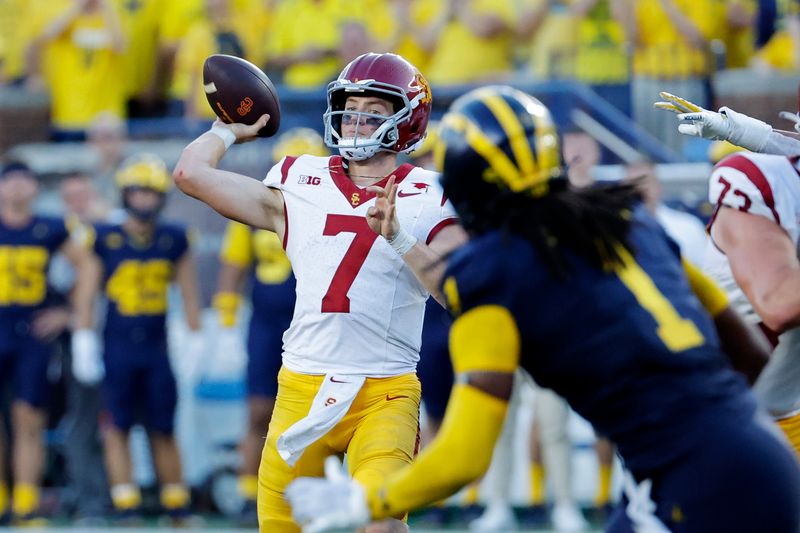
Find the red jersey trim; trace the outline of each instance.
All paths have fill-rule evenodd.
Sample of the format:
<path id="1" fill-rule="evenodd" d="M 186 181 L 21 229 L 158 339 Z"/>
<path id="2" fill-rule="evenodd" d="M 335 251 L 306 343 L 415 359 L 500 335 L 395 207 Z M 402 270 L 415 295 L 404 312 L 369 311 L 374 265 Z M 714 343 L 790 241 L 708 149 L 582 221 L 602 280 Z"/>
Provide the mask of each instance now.
<path id="1" fill-rule="evenodd" d="M 281 184 L 285 184 L 288 177 L 288 172 L 291 167 L 294 163 L 298 157 L 292 156 L 286 156 L 282 165 L 281 170 Z"/>
<path id="2" fill-rule="evenodd" d="M 356 208 L 375 197 L 376 193 L 369 191 L 354 184 L 344 170 L 343 161 L 341 156 L 332 156 L 329 160 L 329 172 L 334 183 L 343 195 L 352 208 Z M 411 164 L 405 163 L 392 172 L 390 175 L 385 177 L 373 185 L 375 186 L 384 187 L 388 181 L 392 174 L 395 176 L 395 184 L 401 183 L 405 178 L 415 167 Z"/>
<path id="3" fill-rule="evenodd" d="M 437 234 L 444 228 L 453 224 L 457 223 L 457 218 L 453 217 L 442 220 L 436 224 L 430 231 L 426 239 L 426 245 L 429 245 Z"/>
<path id="4" fill-rule="evenodd" d="M 734 154 L 721 162 L 717 167 L 722 168 L 728 167 L 735 169 L 743 173 L 760 192 L 767 206 L 771 211 L 776 222 L 780 225 L 780 218 L 775 208 L 775 202 L 771 186 L 759 167 L 745 156 L 738 154 Z"/>
<path id="5" fill-rule="evenodd" d="M 443 192 L 440 204 L 440 207 L 443 207 L 446 203 L 448 199 L 446 195 Z"/>
<path id="6" fill-rule="evenodd" d="M 288 216 L 288 212 L 286 203 L 284 198 L 283 202 L 284 222 L 285 220 L 284 235 L 282 241 L 282 246 L 285 252 L 287 248 L 289 229 Z"/>

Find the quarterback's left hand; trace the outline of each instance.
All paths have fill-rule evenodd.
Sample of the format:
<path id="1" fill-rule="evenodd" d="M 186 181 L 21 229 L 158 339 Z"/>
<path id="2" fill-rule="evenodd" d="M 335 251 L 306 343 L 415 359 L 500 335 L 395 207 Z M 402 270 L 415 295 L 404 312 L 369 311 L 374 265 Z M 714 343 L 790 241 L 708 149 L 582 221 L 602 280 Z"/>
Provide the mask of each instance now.
<path id="1" fill-rule="evenodd" d="M 325 462 L 325 478 L 302 477 L 295 480 L 287 487 L 285 495 L 291 506 L 294 520 L 302 526 L 304 533 L 315 533 L 332 529 L 352 529 L 366 526 L 371 520 L 364 489 L 358 482 L 349 478 L 338 458 L 330 455 Z"/>
<path id="2" fill-rule="evenodd" d="M 373 186 L 367 187 L 368 191 L 376 193 L 376 198 L 375 205 L 369 208 L 367 212 L 367 221 L 371 229 L 389 241 L 393 240 L 400 230 L 400 225 L 396 215 L 396 207 L 397 186 L 395 183 L 395 177 L 393 174 L 389 179 L 385 187 Z"/>

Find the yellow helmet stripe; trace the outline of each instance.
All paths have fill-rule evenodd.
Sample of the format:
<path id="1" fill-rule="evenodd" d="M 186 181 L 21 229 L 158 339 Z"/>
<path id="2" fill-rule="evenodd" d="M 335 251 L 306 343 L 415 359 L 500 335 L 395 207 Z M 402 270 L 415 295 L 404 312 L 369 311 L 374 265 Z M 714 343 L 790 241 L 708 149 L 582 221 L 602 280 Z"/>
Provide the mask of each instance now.
<path id="1" fill-rule="evenodd" d="M 534 161 L 534 156 L 527 138 L 524 128 L 517 115 L 505 99 L 499 94 L 490 93 L 482 99 L 483 103 L 489 108 L 507 135 L 518 166 L 523 176 L 532 176 L 536 171 Z"/>
<path id="2" fill-rule="evenodd" d="M 517 191 L 523 188 L 522 177 L 517 168 L 504 152 L 482 133 L 480 128 L 463 115 L 458 113 L 451 113 L 445 117 L 445 124 L 463 133 L 468 144 L 487 161 L 500 178 L 513 190 Z"/>

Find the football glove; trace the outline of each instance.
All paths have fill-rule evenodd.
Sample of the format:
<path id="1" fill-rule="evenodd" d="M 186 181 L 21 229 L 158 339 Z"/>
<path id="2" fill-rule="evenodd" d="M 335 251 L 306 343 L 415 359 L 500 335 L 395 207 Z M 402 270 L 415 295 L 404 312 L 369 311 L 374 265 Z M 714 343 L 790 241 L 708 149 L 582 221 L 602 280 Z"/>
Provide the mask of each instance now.
<path id="1" fill-rule="evenodd" d="M 359 483 L 351 479 L 336 456 L 329 456 L 325 462 L 325 478 L 302 477 L 293 481 L 286 490 L 285 495 L 291 506 L 295 521 L 302 525 L 304 533 L 316 533 L 332 529 L 354 529 L 367 525 L 371 520 L 364 489 Z"/>
<path id="2" fill-rule="evenodd" d="M 71 339 L 72 362 L 71 366 L 73 375 L 77 381 L 86 386 L 92 386 L 97 384 L 104 378 L 105 372 L 100 350 L 100 343 L 96 332 L 90 329 L 80 329 L 73 332 Z"/>
<path id="3" fill-rule="evenodd" d="M 662 91 L 659 95 L 665 100 L 654 103 L 656 108 L 676 113 L 678 118 L 681 122 L 678 127 L 679 132 L 686 135 L 700 137 L 711 140 L 726 140 L 738 146 L 757 152 L 762 152 L 767 143 L 772 127 L 764 122 L 737 112 L 727 107 L 721 107 L 718 112 L 707 110 L 681 97 Z"/>

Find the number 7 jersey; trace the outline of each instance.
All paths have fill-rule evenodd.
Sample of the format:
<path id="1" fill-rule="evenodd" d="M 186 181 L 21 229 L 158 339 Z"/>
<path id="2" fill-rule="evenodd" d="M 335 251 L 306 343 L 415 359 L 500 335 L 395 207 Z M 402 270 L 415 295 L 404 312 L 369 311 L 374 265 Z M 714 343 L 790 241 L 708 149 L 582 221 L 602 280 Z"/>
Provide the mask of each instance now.
<path id="1" fill-rule="evenodd" d="M 283 364 L 292 371 L 318 374 L 331 373 L 386 377 L 414 371 L 418 362 L 425 302 L 429 294 L 411 270 L 383 239 L 369 228 L 366 219 L 367 209 L 375 203 L 375 194 L 355 185 L 345 173 L 341 157 L 305 156 L 285 158 L 271 169 L 262 183 L 282 191 L 286 224 L 283 242 L 297 279 L 297 298 L 292 324 L 283 337 Z M 393 172 L 398 186 L 396 212 L 401 226 L 423 243 L 429 243 L 439 230 L 456 221 L 454 210 L 444 197 L 436 173 L 404 163 Z M 386 178 L 375 185 L 385 186 Z"/>

